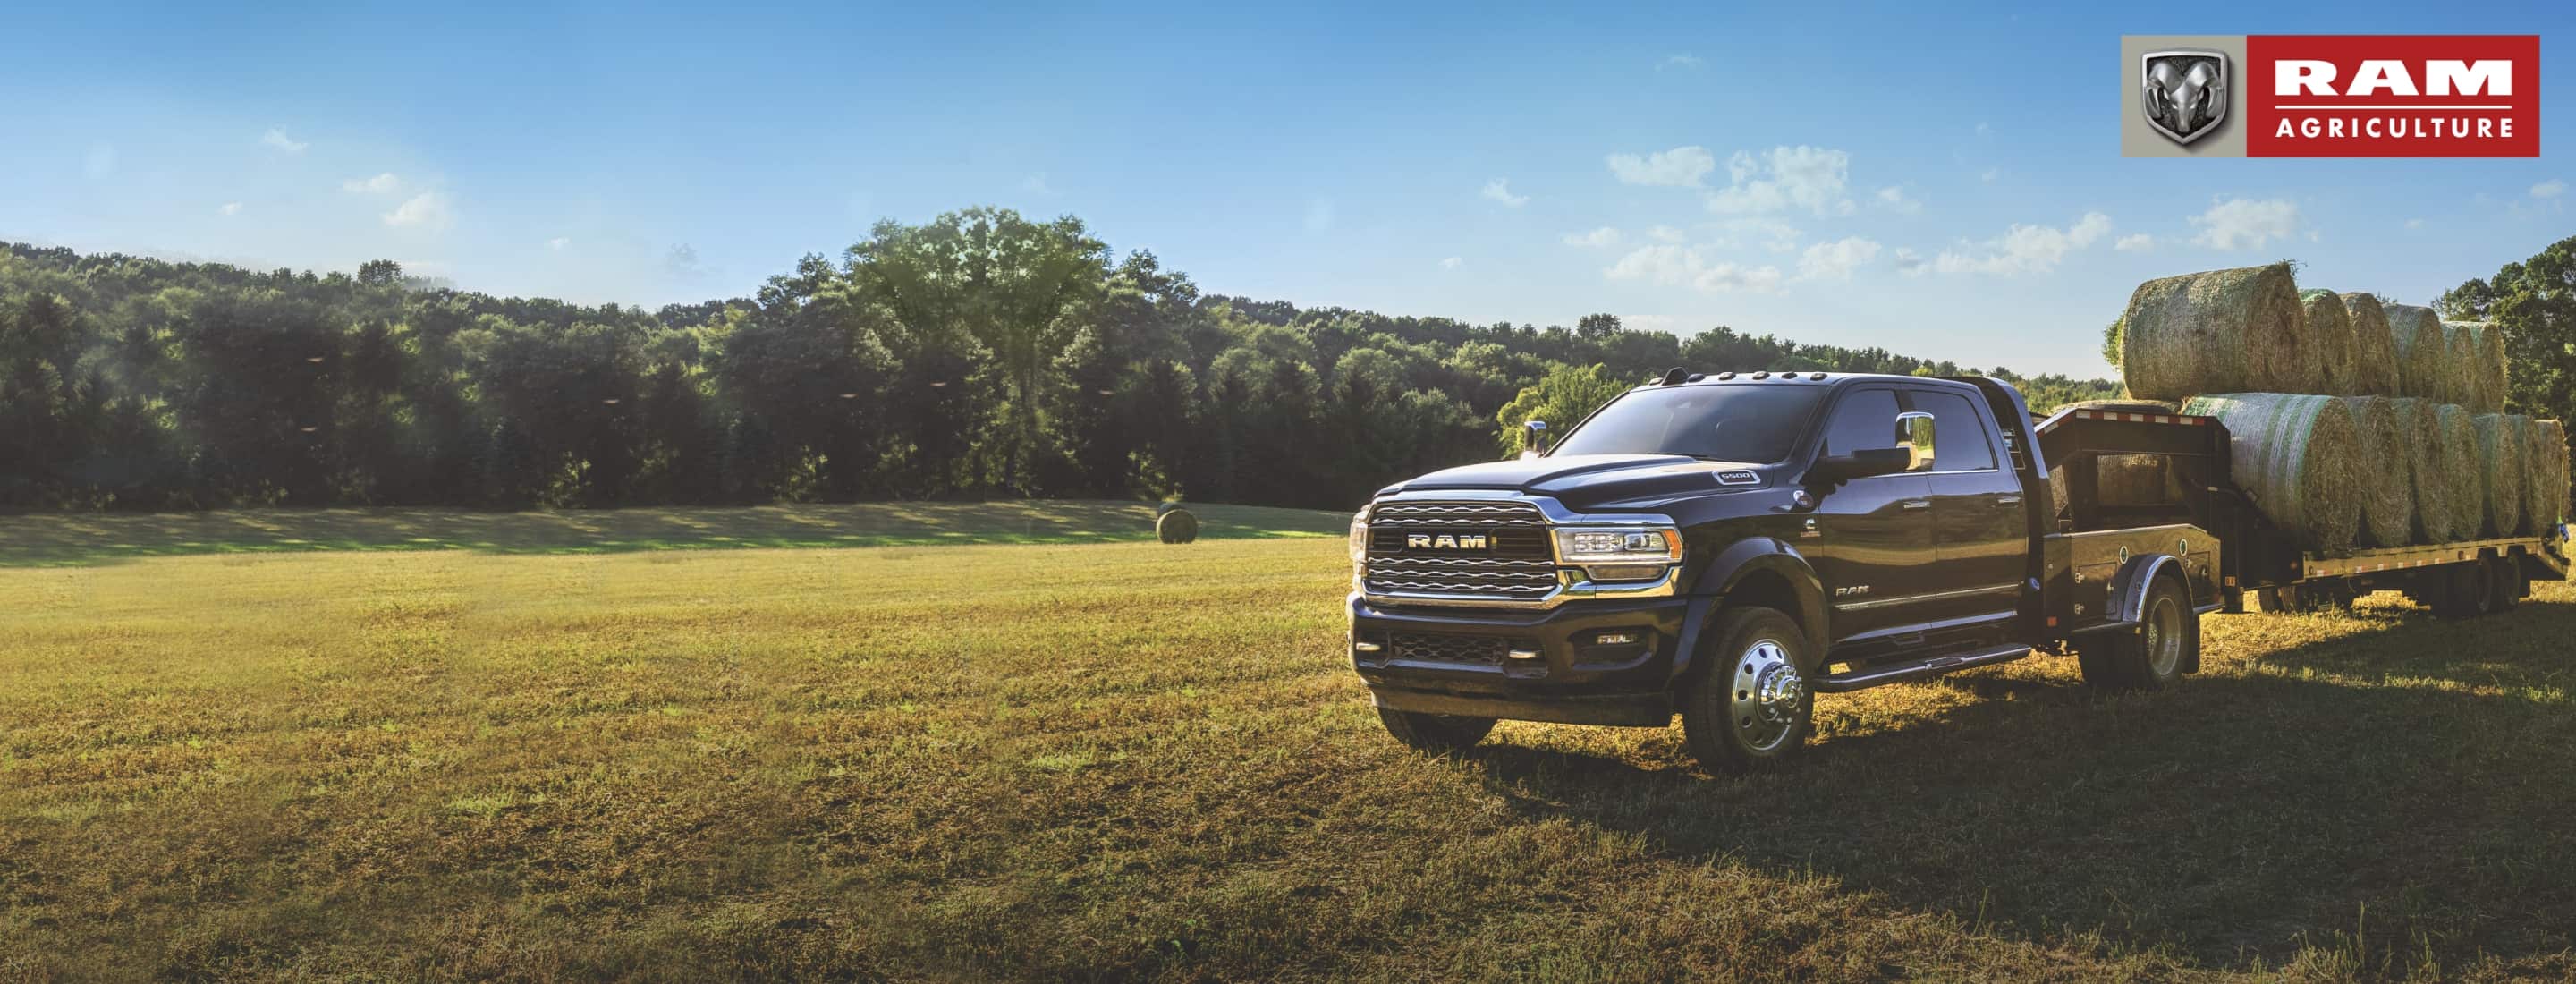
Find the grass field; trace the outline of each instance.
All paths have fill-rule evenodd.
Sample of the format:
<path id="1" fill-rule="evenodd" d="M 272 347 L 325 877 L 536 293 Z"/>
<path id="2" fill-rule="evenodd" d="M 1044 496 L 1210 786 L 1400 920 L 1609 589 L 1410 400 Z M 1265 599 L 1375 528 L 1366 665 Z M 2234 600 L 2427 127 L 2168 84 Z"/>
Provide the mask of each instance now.
<path id="1" fill-rule="evenodd" d="M 595 552 L 580 527 L 693 528 L 696 545 L 902 535 L 907 523 L 854 508 L 567 517 L 351 513 L 5 520 L 0 580 L 0 978 L 882 978 L 904 980 L 2044 978 L 2576 978 L 2576 593 L 2553 583 L 2518 613 L 2447 624 L 2383 597 L 2350 616 L 2212 616 L 2205 673 L 2170 693 L 2098 700 L 2065 660 L 2038 658 L 1937 682 L 1823 699 L 1815 754 L 1783 776 L 1716 779 L 1692 766 L 1674 732 L 1510 724 L 1461 760 L 1421 758 L 1384 738 L 1342 653 L 1343 546 L 1336 536 L 1251 537 L 1339 531 L 1331 515 L 1228 511 L 1208 541 Z M 959 539 L 1137 540 L 1137 516 L 1105 506 L 1039 536 L 950 516 Z M 422 533 L 461 549 L 402 550 L 351 525 Z M 226 550 L 207 526 L 256 527 L 268 553 Z"/>

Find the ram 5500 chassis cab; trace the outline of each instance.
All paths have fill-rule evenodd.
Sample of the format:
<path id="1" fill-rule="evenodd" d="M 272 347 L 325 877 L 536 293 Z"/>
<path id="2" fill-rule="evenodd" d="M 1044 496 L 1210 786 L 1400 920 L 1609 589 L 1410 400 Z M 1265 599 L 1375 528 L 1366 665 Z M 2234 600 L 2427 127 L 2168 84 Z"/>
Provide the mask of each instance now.
<path id="1" fill-rule="evenodd" d="M 2152 409 L 2065 411 L 2035 426 L 2015 388 L 1994 379 L 1765 372 L 1695 375 L 1678 369 L 1597 409 L 1551 450 L 1429 474 L 1382 489 L 1351 523 L 1350 654 L 1391 734 L 1416 747 L 1446 752 L 1479 742 L 1497 719 L 1662 727 L 1680 714 L 1689 748 L 1708 768 L 1734 771 L 1781 761 L 1807 739 L 1814 695 L 1912 681 L 2043 652 L 2075 652 L 2089 684 L 2116 689 L 2161 688 L 2199 667 L 2199 615 L 2265 599 L 2263 608 L 2342 603 L 2370 590 L 2394 587 L 2455 617 L 2512 606 L 2532 577 L 2566 577 L 2566 533 L 2327 556 L 2310 555 L 2266 521 L 2228 477 L 2228 433 L 2218 421 Z M 2175 503 L 2116 507 L 2094 501 L 2093 455 L 2163 454 L 2180 490 Z M 2055 502 L 2049 470 L 2067 464 L 2066 500 Z"/>

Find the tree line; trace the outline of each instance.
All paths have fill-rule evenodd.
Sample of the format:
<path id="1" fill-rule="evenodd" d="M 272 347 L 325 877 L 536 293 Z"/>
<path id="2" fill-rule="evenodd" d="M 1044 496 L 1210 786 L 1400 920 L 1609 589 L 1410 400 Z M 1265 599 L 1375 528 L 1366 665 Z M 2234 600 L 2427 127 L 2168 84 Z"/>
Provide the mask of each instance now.
<path id="1" fill-rule="evenodd" d="M 1145 251 L 1116 255 L 1073 217 L 1037 221 L 1007 210 L 974 207 L 916 225 L 886 221 L 835 260 L 810 255 L 748 297 L 647 309 L 462 292 L 375 260 L 352 272 L 272 271 L 10 244 L 0 254 L 0 508 L 165 510 L 254 505 L 438 505 L 506 509 L 994 497 L 1160 497 L 1345 509 L 1392 479 L 1515 451 L 1520 420 L 1541 415 L 1561 428 L 1609 397 L 1670 367 L 1958 374 L 1977 370 L 1888 351 L 1805 344 L 1718 326 L 1687 336 L 1629 329 L 1606 313 L 1567 326 L 1488 325 L 1208 294 Z M 2029 389 L 2034 406 L 2115 395 L 2111 382 L 1994 370 Z"/>

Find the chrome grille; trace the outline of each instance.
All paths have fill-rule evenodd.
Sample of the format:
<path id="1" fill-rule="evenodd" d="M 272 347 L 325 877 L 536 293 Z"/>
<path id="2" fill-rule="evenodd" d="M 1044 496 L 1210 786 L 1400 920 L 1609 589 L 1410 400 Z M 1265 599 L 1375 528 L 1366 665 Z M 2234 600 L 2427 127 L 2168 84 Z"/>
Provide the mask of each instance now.
<path id="1" fill-rule="evenodd" d="M 1449 595 L 1464 598 L 1498 600 L 1538 600 L 1558 588 L 1557 568 L 1552 560 L 1436 557 L 1370 557 L 1366 562 L 1365 584 L 1370 592 Z"/>
<path id="2" fill-rule="evenodd" d="M 1495 501 L 1419 502 L 1397 501 L 1376 504 L 1368 520 L 1372 524 L 1457 527 L 1544 526 L 1544 518 L 1535 505 L 1524 501 L 1499 500 Z"/>

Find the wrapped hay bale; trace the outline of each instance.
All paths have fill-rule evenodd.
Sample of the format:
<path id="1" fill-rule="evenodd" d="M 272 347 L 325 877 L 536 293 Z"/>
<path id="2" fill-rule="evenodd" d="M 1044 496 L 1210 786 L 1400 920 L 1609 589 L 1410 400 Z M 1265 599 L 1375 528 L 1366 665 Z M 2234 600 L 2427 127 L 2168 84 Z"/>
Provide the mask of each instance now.
<path id="1" fill-rule="evenodd" d="M 2470 361 L 2468 373 L 2470 398 L 2462 403 L 2474 414 L 2501 412 L 2507 395 L 2507 377 L 2505 341 L 2499 326 L 2492 322 L 2446 322 L 2442 323 L 2448 331 L 2466 334 L 2469 340 Z"/>
<path id="2" fill-rule="evenodd" d="M 2481 476 L 2475 417 L 2457 405 L 2435 405 L 2441 454 L 2438 466 L 2447 486 L 2445 500 L 2450 508 L 2449 541 L 2471 540 L 2480 535 L 2485 519 L 2485 483 Z"/>
<path id="3" fill-rule="evenodd" d="M 2183 399 L 2201 393 L 2276 390 L 2299 392 L 2314 390 L 2318 367 L 2300 351 L 2303 310 L 2287 263 L 2266 266 L 2202 272 L 2148 281 L 2137 288 L 2122 319 L 2121 368 L 2128 393 L 2146 399 Z"/>
<path id="4" fill-rule="evenodd" d="M 2414 511 L 2406 463 L 2408 452 L 2406 438 L 2392 400 L 2383 396 L 2341 397 L 2353 415 L 2358 431 L 2361 459 L 2355 473 L 2361 509 L 2361 537 L 2366 544 L 2384 547 L 2405 546 L 2411 542 Z"/>
<path id="5" fill-rule="evenodd" d="M 2523 456 L 2519 436 L 2510 419 L 2498 414 L 2474 416 L 2477 469 L 2482 485 L 2483 520 L 2480 534 L 2490 537 L 2512 536 L 2520 532 L 2523 503 Z"/>
<path id="6" fill-rule="evenodd" d="M 2217 417 L 2231 432 L 2230 459 L 2234 482 L 2248 493 L 2265 516 L 2310 549 L 2336 553 L 2353 547 L 2361 520 L 2358 476 L 2363 448 L 2352 412 L 2342 400 L 2331 396 L 2264 393 L 2237 393 L 2199 396 L 2185 404 L 2183 413 Z"/>
<path id="7" fill-rule="evenodd" d="M 2545 478 L 2540 495 L 2536 500 L 2543 508 L 2533 523 L 2540 533 L 2548 535 L 2557 524 L 2566 522 L 2569 515 L 2570 482 L 2567 438 L 2563 424 L 2556 420 L 2535 421 L 2536 443 L 2532 449 L 2534 457 L 2540 460 Z"/>
<path id="8" fill-rule="evenodd" d="M 2465 404 L 2460 397 L 2465 383 L 2467 367 L 2465 358 L 2456 359 L 2449 334 L 2443 328 L 2437 316 L 2428 308 L 2410 305 L 2385 305 L 2385 309 L 2396 346 L 2401 395 L 2421 397 L 2448 404 Z"/>
<path id="9" fill-rule="evenodd" d="M 2349 395 L 2403 396 L 2396 345 L 2385 310 L 2375 295 L 2361 292 L 2347 292 L 2337 295 L 2344 304 L 2354 337 L 2351 364 L 2354 383 Z"/>
<path id="10" fill-rule="evenodd" d="M 2440 432 L 2437 405 L 2419 398 L 2396 398 L 2387 400 L 2403 445 L 2402 468 L 2407 477 L 2410 514 L 2410 539 L 2417 544 L 2438 544 L 2452 539 L 2453 512 L 2449 499 L 2448 458 Z"/>
<path id="11" fill-rule="evenodd" d="M 2303 310 L 2303 335 L 2308 353 L 2318 366 L 2317 392 L 2332 395 L 2363 395 L 2368 392 L 2359 388 L 2358 370 L 2354 362 L 2355 333 L 2349 313 L 2342 299 L 2332 291 L 2311 288 L 2300 293 Z"/>

